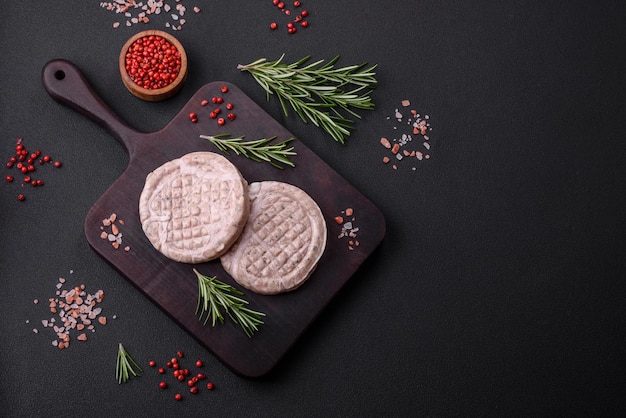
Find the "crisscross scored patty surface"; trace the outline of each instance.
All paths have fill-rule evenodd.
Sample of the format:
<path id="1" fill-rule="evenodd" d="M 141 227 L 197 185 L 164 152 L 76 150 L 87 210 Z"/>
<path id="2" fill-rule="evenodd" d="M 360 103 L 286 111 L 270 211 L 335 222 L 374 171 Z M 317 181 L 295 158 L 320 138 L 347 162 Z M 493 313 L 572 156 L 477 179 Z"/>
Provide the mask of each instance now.
<path id="1" fill-rule="evenodd" d="M 169 258 L 179 262 L 196 263 L 208 261 L 219 257 L 235 242 L 245 225 L 250 209 L 246 182 L 236 167 L 221 155 L 209 152 L 194 152 L 177 159 L 169 161 L 148 174 L 140 199 L 139 208 L 140 218 L 144 232 L 154 247 Z"/>
<path id="2" fill-rule="evenodd" d="M 321 210 L 312 198 L 302 190 L 290 184 L 273 181 L 251 183 L 249 190 L 251 208 L 249 218 L 242 234 L 229 251 L 220 257 L 223 268 L 242 286 L 257 293 L 266 294 L 274 294 L 294 290 L 307 280 L 315 268 L 325 249 L 327 234 L 326 226 Z"/>

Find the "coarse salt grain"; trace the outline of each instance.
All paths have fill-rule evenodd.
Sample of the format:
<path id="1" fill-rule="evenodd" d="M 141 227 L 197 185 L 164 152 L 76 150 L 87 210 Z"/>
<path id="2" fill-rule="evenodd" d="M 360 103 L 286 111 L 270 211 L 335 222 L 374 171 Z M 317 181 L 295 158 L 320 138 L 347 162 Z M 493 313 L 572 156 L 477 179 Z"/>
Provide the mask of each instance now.
<path id="1" fill-rule="evenodd" d="M 341 225 L 341 230 L 338 236 L 339 239 L 345 238 L 349 238 L 348 245 L 348 249 L 351 251 L 360 245 L 359 241 L 356 238 L 360 228 L 355 225 L 356 218 L 354 216 L 354 209 L 350 207 L 342 211 L 341 214 L 344 216 L 338 216 L 334 219 Z"/>
<path id="2" fill-rule="evenodd" d="M 98 322 L 102 325 L 106 324 L 106 317 L 100 315 L 102 312 L 102 308 L 96 305 L 102 301 L 104 293 L 101 289 L 93 294 L 87 293 L 85 284 L 68 289 L 56 292 L 58 298 L 49 298 L 49 309 L 52 314 L 56 314 L 60 322 L 56 323 L 55 317 L 41 320 L 41 323 L 44 328 L 51 328 L 57 336 L 57 339 L 52 342 L 53 346 L 63 349 L 69 348 L 71 338 L 70 333 L 74 330 L 80 331 L 86 327 L 95 332 L 95 327 L 91 323 L 91 319 L 98 319 Z M 76 339 L 86 341 L 86 335 L 81 334 Z M 65 279 L 60 278 L 56 286 L 63 285 Z M 33 329 L 33 332 L 39 333 L 38 329 Z"/>
<path id="3" fill-rule="evenodd" d="M 405 119 L 405 115 L 397 107 L 393 113 L 394 117 L 398 123 L 392 127 L 395 131 L 401 126 L 408 126 L 411 131 L 408 133 L 404 132 L 394 138 L 388 138 L 382 137 L 380 142 L 385 148 L 390 149 L 391 153 L 395 158 L 399 162 L 406 157 L 410 158 L 415 157 L 412 161 L 421 161 L 430 159 L 430 154 L 418 151 L 409 145 L 415 137 L 421 136 L 422 141 L 420 141 L 424 149 L 430 151 L 431 148 L 429 132 L 433 129 L 429 122 L 430 116 L 425 114 L 423 116 L 414 109 L 409 109 L 410 115 Z M 403 108 L 408 108 L 411 104 L 410 100 L 406 99 L 399 102 Z M 384 164 L 390 163 L 390 156 L 384 156 L 382 160 Z M 394 164 L 392 166 L 393 170 L 398 170 L 398 165 Z M 392 120 L 392 116 L 387 116 L 386 120 Z M 411 169 L 415 172 L 415 166 Z"/>

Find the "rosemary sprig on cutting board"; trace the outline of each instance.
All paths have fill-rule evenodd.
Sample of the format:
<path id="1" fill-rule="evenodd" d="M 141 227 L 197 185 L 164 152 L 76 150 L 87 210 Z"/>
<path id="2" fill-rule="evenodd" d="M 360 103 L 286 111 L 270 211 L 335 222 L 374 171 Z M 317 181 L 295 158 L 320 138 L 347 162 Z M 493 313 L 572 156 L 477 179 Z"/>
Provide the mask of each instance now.
<path id="1" fill-rule="evenodd" d="M 248 337 L 252 337 L 254 332 L 258 331 L 258 326 L 264 323 L 261 318 L 266 314 L 249 309 L 245 306 L 249 303 L 240 297 L 243 293 L 231 286 L 217 279 L 216 276 L 207 276 L 202 274 L 194 268 L 198 281 L 198 300 L 196 309 L 196 313 L 201 321 L 204 316 L 204 326 L 210 318 L 212 321 L 212 326 L 215 326 L 218 320 L 222 323 L 224 322 L 223 309 L 235 323 L 240 325 Z"/>
<path id="2" fill-rule="evenodd" d="M 287 103 L 296 112 L 305 123 L 309 121 L 326 131 L 337 142 L 344 144 L 352 129 L 354 121 L 349 117 L 360 118 L 355 110 L 370 110 L 374 108 L 370 95 L 377 84 L 374 71 L 377 65 L 367 67 L 367 63 L 342 67 L 334 67 L 340 56 L 338 56 L 327 62 L 320 60 L 307 64 L 311 56 L 307 56 L 292 64 L 283 64 L 284 53 L 277 61 L 270 61 L 263 58 L 246 65 L 237 65 L 239 70 L 248 71 L 266 92 L 268 100 L 272 94 L 277 96 L 284 113 L 288 116 Z"/>
<path id="3" fill-rule="evenodd" d="M 296 154 L 293 146 L 289 147 L 289 143 L 296 139 L 292 137 L 278 143 L 271 143 L 277 138 L 276 136 L 254 140 L 244 141 L 244 136 L 232 137 L 228 134 L 219 134 L 215 135 L 200 135 L 200 138 L 209 140 L 214 145 L 224 153 L 229 154 L 231 151 L 238 155 L 242 155 L 257 162 L 267 162 L 276 167 L 282 169 L 281 163 L 291 167 L 295 166 L 293 162 L 288 157 Z"/>

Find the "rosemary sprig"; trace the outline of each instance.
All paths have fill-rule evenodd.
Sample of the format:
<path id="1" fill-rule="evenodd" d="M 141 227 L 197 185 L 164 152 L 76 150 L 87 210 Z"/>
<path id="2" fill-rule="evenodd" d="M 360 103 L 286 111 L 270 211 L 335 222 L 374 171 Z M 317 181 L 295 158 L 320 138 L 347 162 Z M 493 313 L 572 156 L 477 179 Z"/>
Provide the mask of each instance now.
<path id="1" fill-rule="evenodd" d="M 212 326 L 215 326 L 218 320 L 223 324 L 224 318 L 221 309 L 223 309 L 235 323 L 240 325 L 248 337 L 252 337 L 254 332 L 258 330 L 258 326 L 264 323 L 261 319 L 266 314 L 249 309 L 245 306 L 249 303 L 240 297 L 243 293 L 231 286 L 217 279 L 216 276 L 207 276 L 200 273 L 194 267 L 194 271 L 198 279 L 198 300 L 196 308 L 196 315 L 198 315 L 200 320 L 204 317 L 203 323 L 205 326 L 210 318 L 212 321 Z"/>
<path id="2" fill-rule="evenodd" d="M 293 146 L 288 147 L 289 143 L 296 139 L 292 137 L 277 143 L 270 143 L 278 137 L 263 138 L 249 141 L 244 141 L 244 136 L 232 137 L 228 134 L 219 134 L 215 135 L 200 135 L 200 138 L 209 140 L 214 145 L 223 152 L 229 154 L 231 150 L 237 155 L 241 155 L 258 162 L 267 162 L 276 167 L 282 169 L 281 163 L 292 167 L 296 166 L 288 157 L 296 154 Z"/>
<path id="3" fill-rule="evenodd" d="M 277 61 L 270 61 L 263 58 L 246 65 L 238 65 L 237 68 L 242 71 L 248 71 L 266 92 L 268 100 L 272 94 L 276 94 L 285 115 L 288 116 L 287 105 L 288 103 L 306 124 L 308 120 L 325 130 L 336 141 L 343 144 L 353 128 L 353 121 L 349 117 L 361 118 L 354 109 L 369 110 L 375 108 L 369 95 L 377 84 L 374 71 L 376 65 L 368 67 L 364 64 L 335 68 L 335 64 L 339 59 L 339 55 L 325 63 L 321 60 L 305 65 L 311 56 L 306 56 L 295 63 L 283 64 L 284 53 Z"/>
<path id="4" fill-rule="evenodd" d="M 135 376 L 140 376 L 142 371 L 140 367 L 125 349 L 121 343 L 119 343 L 117 356 L 116 367 L 116 379 L 119 384 L 127 382 L 130 377 L 130 375 Z"/>

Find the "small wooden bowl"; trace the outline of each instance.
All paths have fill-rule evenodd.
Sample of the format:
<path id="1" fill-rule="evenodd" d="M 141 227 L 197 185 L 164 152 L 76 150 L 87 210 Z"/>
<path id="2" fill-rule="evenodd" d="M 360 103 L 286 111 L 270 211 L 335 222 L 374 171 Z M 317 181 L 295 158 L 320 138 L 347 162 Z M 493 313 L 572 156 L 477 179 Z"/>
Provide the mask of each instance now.
<path id="1" fill-rule="evenodd" d="M 166 32 L 158 30 L 147 30 L 138 33 L 131 37 L 124 45 L 120 53 L 119 60 L 119 68 L 122 80 L 127 89 L 134 95 L 139 98 L 148 101 L 158 101 L 166 99 L 176 94 L 182 87 L 187 76 L 188 66 L 186 53 L 181 43 L 173 36 Z M 147 89 L 136 84 L 130 77 L 126 69 L 126 54 L 132 44 L 138 39 L 152 35 L 159 36 L 167 40 L 170 44 L 174 45 L 181 55 L 181 67 L 177 76 L 174 81 L 165 87 L 158 89 Z"/>

